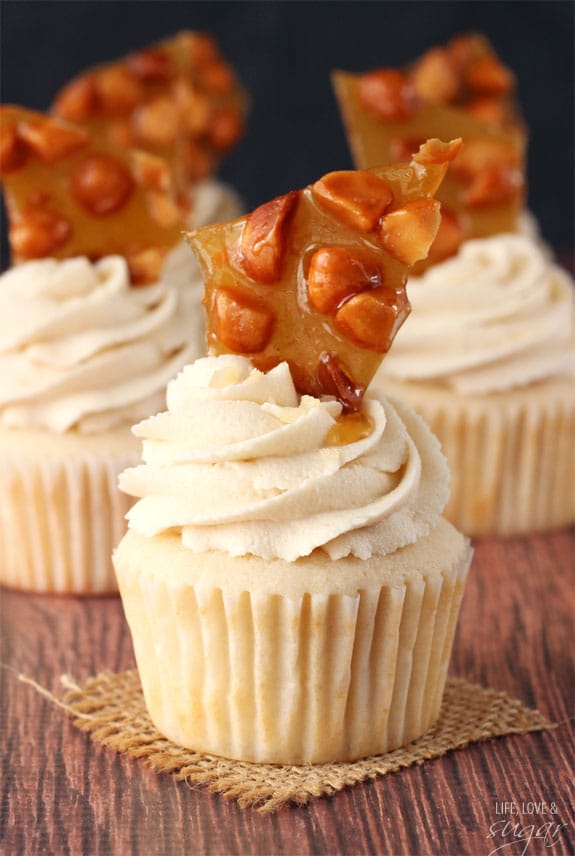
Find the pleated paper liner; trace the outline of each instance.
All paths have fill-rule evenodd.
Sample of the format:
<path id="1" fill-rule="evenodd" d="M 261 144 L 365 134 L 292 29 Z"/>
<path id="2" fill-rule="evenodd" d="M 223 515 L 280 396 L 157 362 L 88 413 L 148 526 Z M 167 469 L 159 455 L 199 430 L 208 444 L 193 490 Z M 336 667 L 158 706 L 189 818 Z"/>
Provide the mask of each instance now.
<path id="1" fill-rule="evenodd" d="M 255 807 L 261 812 L 270 813 L 289 803 L 302 805 L 315 798 L 332 795 L 346 787 L 442 756 L 451 750 L 462 749 L 471 743 L 495 737 L 545 730 L 556 727 L 536 710 L 529 709 L 503 692 L 496 692 L 454 677 L 448 677 L 439 719 L 434 727 L 422 737 L 406 746 L 383 755 L 376 755 L 352 762 L 296 766 L 281 766 L 240 762 L 183 749 L 162 736 L 151 722 L 146 709 L 137 669 L 117 674 L 106 672 L 86 680 L 82 686 L 65 676 L 61 680 L 67 691 L 62 700 L 52 699 L 73 717 L 74 725 L 88 733 L 95 742 L 144 761 L 159 772 L 167 772 L 191 785 L 204 785 L 209 790 L 237 800 L 241 808 Z"/>
<path id="2" fill-rule="evenodd" d="M 568 525 L 575 520 L 575 443 L 575 403 L 573 380 L 567 377 L 551 379 L 513 390 L 482 396 L 465 396 L 431 383 L 400 382 L 384 377 L 382 384 L 386 392 L 414 408 L 424 419 L 441 444 L 451 471 L 450 500 L 443 514 L 460 530 L 469 536 L 499 535 L 504 537 L 553 529 Z"/>
<path id="3" fill-rule="evenodd" d="M 330 563 L 318 552 L 299 562 L 270 567 L 261 559 L 212 553 L 191 554 L 174 534 L 147 539 L 130 530 L 116 551 L 115 563 L 124 610 L 130 629 L 148 712 L 161 733 L 179 745 L 192 746 L 205 753 L 260 763 L 297 764 L 345 761 L 391 751 L 420 737 L 438 719 L 460 604 L 471 557 L 470 545 L 444 520 L 428 536 L 388 556 L 362 560 L 352 557 Z"/>
<path id="4" fill-rule="evenodd" d="M 117 489 L 118 474 L 126 467 L 139 463 L 139 442 L 125 428 L 99 434 L 56 433 L 0 429 L 0 483 L 3 493 L 0 509 L 0 582 L 8 587 L 42 593 L 75 594 L 103 594 L 117 592 L 117 584 L 111 560 L 111 552 L 126 529 L 125 515 L 133 501 Z"/>

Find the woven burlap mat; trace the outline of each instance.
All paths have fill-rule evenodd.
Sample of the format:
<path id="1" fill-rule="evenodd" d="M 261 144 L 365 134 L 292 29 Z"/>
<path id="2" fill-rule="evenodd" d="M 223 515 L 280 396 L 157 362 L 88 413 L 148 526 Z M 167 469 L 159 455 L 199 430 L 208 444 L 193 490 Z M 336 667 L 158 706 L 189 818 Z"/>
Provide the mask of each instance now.
<path id="1" fill-rule="evenodd" d="M 81 687 L 68 676 L 61 678 L 67 692 L 61 700 L 53 699 L 74 718 L 74 725 L 90 734 L 94 741 L 135 758 L 143 759 L 156 770 L 170 773 L 192 785 L 204 785 L 228 798 L 235 798 L 241 807 L 256 806 L 261 812 L 271 812 L 290 802 L 304 804 L 313 798 L 332 794 L 344 788 L 442 755 L 451 750 L 463 748 L 472 742 L 503 735 L 524 733 L 554 727 L 538 711 L 530 709 L 503 693 L 484 688 L 456 678 L 448 679 L 440 717 L 435 727 L 423 737 L 407 746 L 384 755 L 372 756 L 355 762 L 300 766 L 281 766 L 240 762 L 185 750 L 162 736 L 151 722 L 146 710 L 137 669 L 117 674 L 106 672 L 90 678 Z"/>

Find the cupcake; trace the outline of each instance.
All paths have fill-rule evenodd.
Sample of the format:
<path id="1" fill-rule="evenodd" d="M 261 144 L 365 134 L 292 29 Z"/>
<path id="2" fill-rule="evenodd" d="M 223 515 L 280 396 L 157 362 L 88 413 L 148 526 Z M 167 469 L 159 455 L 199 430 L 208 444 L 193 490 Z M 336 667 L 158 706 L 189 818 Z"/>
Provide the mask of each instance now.
<path id="1" fill-rule="evenodd" d="M 505 234 L 464 243 L 456 256 L 409 280 L 408 288 L 412 309 L 410 321 L 398 336 L 392 353 L 379 370 L 376 380 L 389 394 L 399 397 L 420 412 L 440 441 L 452 472 L 451 498 L 446 509 L 446 517 L 468 534 L 508 536 L 552 529 L 575 522 L 575 446 L 575 387 L 573 282 L 564 270 L 554 264 L 539 243 L 524 235 Z"/>
<path id="2" fill-rule="evenodd" d="M 119 479 L 122 490 L 139 499 L 128 514 L 129 528 L 113 556 L 148 710 L 159 731 L 177 743 L 194 750 L 254 762 L 293 764 L 345 761 L 391 750 L 416 739 L 432 725 L 439 713 L 459 607 L 471 556 L 468 541 L 441 516 L 448 496 L 448 470 L 437 443 L 420 418 L 402 404 L 366 387 L 373 371 L 407 313 L 404 290 L 409 258 L 423 258 L 435 236 L 440 214 L 432 196 L 457 148 L 433 141 L 408 165 L 368 173 L 334 172 L 307 188 L 278 198 L 233 223 L 199 229 L 190 238 L 205 273 L 210 355 L 184 368 L 167 387 L 167 410 L 136 425 L 133 432 L 143 440 L 143 464 L 126 470 Z"/>
<path id="3" fill-rule="evenodd" d="M 337 71 L 333 79 L 355 160 L 362 168 L 390 161 L 399 147 L 408 153 L 419 137 L 443 129 L 463 137 L 463 145 L 437 195 L 442 204 L 442 222 L 427 259 L 413 269 L 407 289 L 412 307 L 411 323 L 403 330 L 389 359 L 381 367 L 375 381 L 391 394 L 402 398 L 424 417 L 441 443 L 452 473 L 451 497 L 445 513 L 450 521 L 470 535 L 515 535 L 561 527 L 575 520 L 573 428 L 575 417 L 573 386 L 573 283 L 555 264 L 540 237 L 533 216 L 523 210 L 525 193 L 525 129 L 514 104 L 515 78 L 481 36 L 457 36 L 446 45 L 430 50 L 404 70 L 378 69 L 360 76 Z"/>
<path id="4" fill-rule="evenodd" d="M 389 751 L 418 738 L 438 717 L 470 553 L 468 541 L 440 516 L 448 494 L 448 471 L 436 441 L 414 412 L 377 391 L 365 394 L 362 411 L 373 427 L 367 436 L 340 444 L 336 433 L 342 404 L 297 394 L 286 362 L 264 375 L 244 357 L 224 355 L 198 360 L 168 385 L 168 410 L 137 425 L 134 433 L 144 441 L 144 464 L 122 473 L 120 487 L 140 499 L 128 514 L 130 529 L 115 552 L 114 561 L 149 714 L 159 730 L 173 741 L 191 749 L 248 761 L 293 764 L 349 760 Z"/>
<path id="5" fill-rule="evenodd" d="M 139 449 L 129 427 L 135 421 L 163 406 L 165 385 L 181 366 L 197 355 L 196 347 L 188 343 L 188 331 L 197 316 L 175 288 L 162 282 L 136 290 L 131 286 L 125 258 L 110 256 L 92 264 L 84 256 L 67 260 L 42 259 L 18 265 L 0 277 L 0 477 L 4 496 L 0 518 L 0 579 L 4 585 L 41 592 L 102 593 L 118 590 L 109 555 L 125 529 L 124 516 L 130 504 L 116 487 L 118 473 L 139 458 Z"/>
<path id="6" fill-rule="evenodd" d="M 0 482 L 4 495 L 0 517 L 0 582 L 11 587 L 41 592 L 89 594 L 118 591 L 109 553 L 123 534 L 129 501 L 117 491 L 117 473 L 138 460 L 138 448 L 129 425 L 163 406 L 166 382 L 186 363 L 201 353 L 199 343 L 189 339 L 197 314 L 193 296 L 162 279 L 162 264 L 181 234 L 181 216 L 169 193 L 169 176 L 163 162 L 149 155 L 120 151 L 102 143 L 95 144 L 88 132 L 19 107 L 2 108 L 2 176 L 10 222 L 10 239 L 15 265 L 0 277 Z"/>

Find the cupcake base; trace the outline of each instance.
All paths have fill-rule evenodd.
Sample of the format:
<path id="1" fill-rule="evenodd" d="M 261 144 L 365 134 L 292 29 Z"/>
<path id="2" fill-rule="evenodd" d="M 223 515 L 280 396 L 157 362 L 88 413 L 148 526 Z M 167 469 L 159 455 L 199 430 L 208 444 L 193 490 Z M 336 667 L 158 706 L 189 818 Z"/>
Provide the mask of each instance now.
<path id="1" fill-rule="evenodd" d="M 0 583 L 9 587 L 42 593 L 101 594 L 117 592 L 117 584 L 110 554 L 126 530 L 124 516 L 134 500 L 120 493 L 117 487 L 118 474 L 126 467 L 136 465 L 140 459 L 140 444 L 127 427 L 112 431 L 91 435 L 68 432 L 63 434 L 0 428 L 0 486 L 3 494 L 0 506 Z"/>
<path id="2" fill-rule="evenodd" d="M 482 396 L 463 396 L 437 385 L 394 381 L 386 376 L 380 380 L 386 393 L 406 402 L 421 415 L 440 442 L 451 471 L 451 496 L 444 515 L 459 529 L 471 536 L 508 536 L 548 530 L 568 525 L 575 521 L 575 382 L 568 377 L 551 379 L 519 389 Z"/>
<path id="3" fill-rule="evenodd" d="M 416 739 L 432 725 L 439 713 L 455 628 L 471 553 L 467 540 L 443 519 L 430 536 L 385 558 L 329 560 L 321 550 L 292 564 L 279 560 L 267 562 L 252 556 L 233 558 L 218 552 L 196 554 L 184 548 L 175 533 L 147 539 L 129 530 L 116 551 L 114 559 L 126 616 L 130 626 L 146 704 L 153 722 L 164 735 L 186 748 L 245 761 L 290 764 L 346 761 L 389 751 Z"/>

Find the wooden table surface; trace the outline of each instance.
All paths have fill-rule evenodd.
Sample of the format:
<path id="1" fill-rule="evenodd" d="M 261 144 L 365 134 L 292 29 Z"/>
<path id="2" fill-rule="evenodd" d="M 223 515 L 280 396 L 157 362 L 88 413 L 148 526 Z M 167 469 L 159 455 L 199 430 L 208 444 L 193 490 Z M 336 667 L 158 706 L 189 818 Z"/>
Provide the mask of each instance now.
<path id="1" fill-rule="evenodd" d="M 575 817 L 573 813 L 573 736 L 575 623 L 573 613 L 575 544 L 570 531 L 525 539 L 479 542 L 465 596 L 452 664 L 452 673 L 509 693 L 563 725 L 552 731 L 489 741 L 311 803 L 302 808 L 288 807 L 273 815 L 262 815 L 200 789 L 194 789 L 91 742 L 61 710 L 16 677 L 20 671 L 59 695 L 59 675 L 69 672 L 80 680 L 101 670 L 122 670 L 134 666 L 130 637 L 118 598 L 71 599 L 3 592 L 1 604 L 2 656 L 2 788 L 0 844 L 2 854 L 135 854 L 177 856 L 184 854 L 340 854 L 488 854 L 496 850 L 506 856 L 575 853 Z M 511 835 L 489 838 L 491 826 L 507 818 L 516 836 Z M 534 836 L 544 823 L 561 824 L 547 841 Z M 501 816 L 511 803 L 519 814 Z M 532 802 L 536 815 L 520 814 Z"/>

